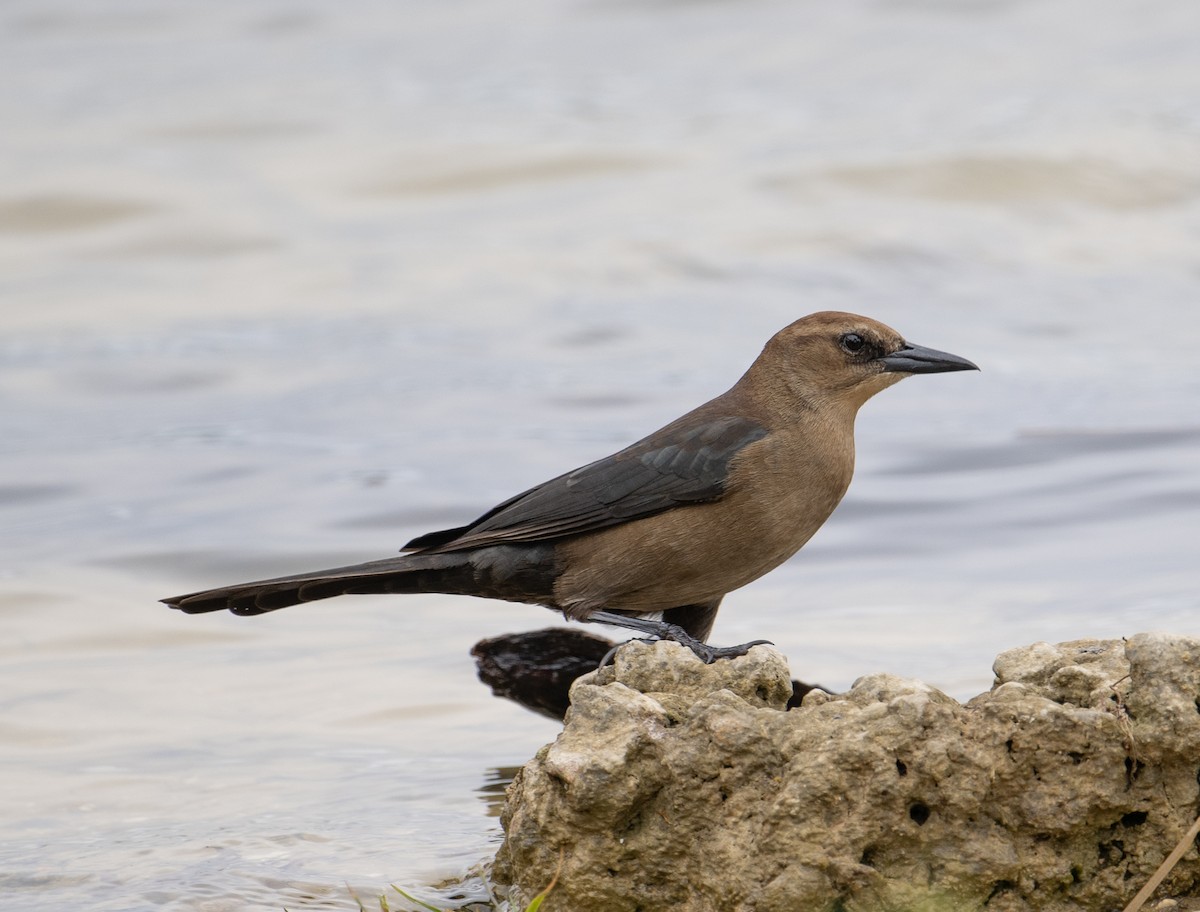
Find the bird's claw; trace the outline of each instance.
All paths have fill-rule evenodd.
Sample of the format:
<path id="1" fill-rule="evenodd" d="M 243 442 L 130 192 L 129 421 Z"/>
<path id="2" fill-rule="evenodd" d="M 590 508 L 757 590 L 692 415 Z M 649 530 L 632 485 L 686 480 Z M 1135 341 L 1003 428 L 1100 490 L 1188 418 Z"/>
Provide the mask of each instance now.
<path id="1" fill-rule="evenodd" d="M 757 645 L 775 645 L 769 640 L 756 640 L 735 646 L 725 647 L 712 646 L 699 640 L 692 636 L 683 628 L 676 625 L 668 625 L 660 638 L 677 642 L 687 647 L 706 664 L 711 664 L 721 659 L 730 659 L 746 655 L 751 648 Z"/>
<path id="2" fill-rule="evenodd" d="M 689 646 L 695 654 L 707 664 L 711 664 L 721 659 L 732 659 L 746 655 L 752 647 L 759 645 L 775 645 L 771 640 L 759 639 L 738 645 L 727 647 L 716 647 L 705 644 L 699 644 L 700 648 Z"/>
<path id="3" fill-rule="evenodd" d="M 639 642 L 651 644 L 658 641 L 658 638 L 652 637 L 647 637 L 643 638 L 635 638 L 616 644 L 603 656 L 596 668 L 603 668 L 610 664 L 613 664 L 616 653 L 628 643 Z"/>
<path id="4" fill-rule="evenodd" d="M 681 627 L 670 624 L 660 635 L 644 638 L 634 638 L 626 642 L 635 642 L 652 643 L 662 641 L 671 641 L 687 647 L 707 665 L 722 659 L 732 659 L 746 655 L 752 647 L 759 645 L 775 645 L 772 641 L 760 639 L 734 646 L 724 647 L 712 646 L 693 637 Z M 614 646 L 602 659 L 598 667 L 602 668 L 611 663 L 615 655 L 626 643 L 622 643 Z"/>

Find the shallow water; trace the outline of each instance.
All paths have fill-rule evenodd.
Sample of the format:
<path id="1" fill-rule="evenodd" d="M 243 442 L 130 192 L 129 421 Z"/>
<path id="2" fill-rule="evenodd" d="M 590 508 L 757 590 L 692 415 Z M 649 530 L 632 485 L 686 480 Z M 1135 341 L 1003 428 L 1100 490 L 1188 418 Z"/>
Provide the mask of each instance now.
<path id="1" fill-rule="evenodd" d="M 1199 634 L 1200 400 L 1200 65 L 1193 51 L 1200 10 L 1185 0 L 1107 8 L 1079 2 L 654 3 L 168 3 L 11 0 L 0 12 L 0 400 L 0 896 L 21 909 L 354 909 L 345 882 L 363 894 L 458 876 L 493 851 L 497 784 L 555 733 L 557 726 L 489 697 L 466 654 L 476 639 L 554 621 L 536 608 L 443 597 L 341 599 L 254 619 L 173 614 L 155 599 L 206 585 L 385 556 L 418 532 L 464 522 L 513 492 L 619 447 L 731 385 L 775 329 L 818 308 L 866 312 L 923 343 L 977 360 L 982 373 L 913 378 L 863 409 L 856 482 L 839 512 L 795 561 L 727 599 L 714 640 L 774 639 L 800 676 L 836 689 L 878 670 L 920 677 L 963 698 L 988 687 L 995 652 L 1029 642 L 1163 630 Z"/>

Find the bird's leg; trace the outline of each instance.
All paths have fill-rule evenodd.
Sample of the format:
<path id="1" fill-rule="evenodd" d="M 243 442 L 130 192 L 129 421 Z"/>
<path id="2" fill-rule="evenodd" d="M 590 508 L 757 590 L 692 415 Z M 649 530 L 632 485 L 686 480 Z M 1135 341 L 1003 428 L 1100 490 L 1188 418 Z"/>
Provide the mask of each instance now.
<path id="1" fill-rule="evenodd" d="M 692 636 L 680 626 L 649 618 L 625 615 L 604 611 L 597 611 L 588 616 L 585 621 L 591 623 L 601 623 L 624 628 L 647 634 L 654 639 L 673 641 L 685 646 L 707 664 L 711 664 L 719 659 L 729 659 L 745 655 L 754 645 L 774 645 L 768 640 L 757 640 L 731 647 L 719 647 L 711 646 Z M 612 652 L 601 662 L 602 666 L 608 662 Z"/>

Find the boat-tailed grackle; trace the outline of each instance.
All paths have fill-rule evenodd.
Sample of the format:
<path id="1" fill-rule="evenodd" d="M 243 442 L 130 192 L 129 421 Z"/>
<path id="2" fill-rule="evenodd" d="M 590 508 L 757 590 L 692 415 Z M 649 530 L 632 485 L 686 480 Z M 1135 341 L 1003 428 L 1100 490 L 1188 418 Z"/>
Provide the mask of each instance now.
<path id="1" fill-rule="evenodd" d="M 190 614 L 224 609 L 250 616 L 304 602 L 346 594 L 434 592 L 477 596 L 544 605 L 578 621 L 602 622 L 685 643 L 706 661 L 743 654 L 753 643 L 723 648 L 705 645 L 721 600 L 729 592 L 757 579 L 797 552 L 833 512 L 848 488 L 854 467 L 854 424 L 858 410 L 870 397 L 911 374 L 979 369 L 961 357 L 907 343 L 896 331 L 876 321 L 849 313 L 821 312 L 799 319 L 774 335 L 744 375 L 731 389 L 619 452 L 552 479 L 504 502 L 465 526 L 418 536 L 394 557 L 349 566 L 227 586 L 162 600 Z"/>

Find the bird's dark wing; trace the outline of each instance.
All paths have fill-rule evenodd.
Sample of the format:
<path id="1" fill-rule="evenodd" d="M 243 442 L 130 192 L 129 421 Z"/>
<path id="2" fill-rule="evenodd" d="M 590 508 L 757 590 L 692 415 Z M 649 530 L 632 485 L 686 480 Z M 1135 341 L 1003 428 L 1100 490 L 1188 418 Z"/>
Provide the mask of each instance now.
<path id="1" fill-rule="evenodd" d="M 660 513 L 678 506 L 717 500 L 725 490 L 730 460 L 744 447 L 768 434 L 764 426 L 745 417 L 721 417 L 698 424 L 678 421 L 621 451 L 539 485 L 501 504 L 467 526 L 427 534 L 412 540 L 403 551 L 452 551 L 498 544 L 547 540 L 585 533 Z"/>

